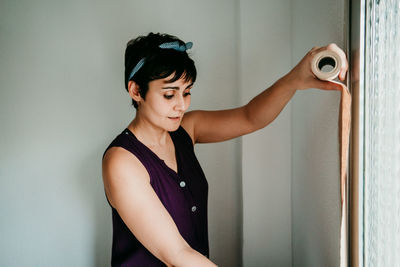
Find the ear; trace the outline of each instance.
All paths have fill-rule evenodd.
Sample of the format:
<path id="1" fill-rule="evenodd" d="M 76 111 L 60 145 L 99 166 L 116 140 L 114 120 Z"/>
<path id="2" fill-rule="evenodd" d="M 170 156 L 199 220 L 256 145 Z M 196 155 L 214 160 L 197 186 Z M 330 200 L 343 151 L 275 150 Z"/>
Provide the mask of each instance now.
<path id="1" fill-rule="evenodd" d="M 132 81 L 129 81 L 128 84 L 128 88 L 129 94 L 133 100 L 134 99 L 139 105 L 139 102 L 143 100 L 139 92 L 139 87 L 136 82 Z"/>

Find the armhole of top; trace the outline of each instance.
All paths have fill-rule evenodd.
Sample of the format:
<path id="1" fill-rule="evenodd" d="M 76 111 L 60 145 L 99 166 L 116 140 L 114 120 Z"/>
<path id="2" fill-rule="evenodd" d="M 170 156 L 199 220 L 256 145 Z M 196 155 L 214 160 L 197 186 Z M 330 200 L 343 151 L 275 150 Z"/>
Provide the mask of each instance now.
<path id="1" fill-rule="evenodd" d="M 132 136 L 128 135 L 128 136 L 120 134 L 107 148 L 103 155 L 103 159 L 101 160 L 104 160 L 104 157 L 108 150 L 113 147 L 119 147 L 123 149 L 133 155 L 142 165 L 145 169 L 149 176 L 149 181 L 151 185 L 152 183 L 152 176 L 153 174 L 150 166 L 146 160 L 141 160 L 142 157 L 137 154 L 130 149 L 129 150 L 129 146 L 126 142 L 126 137 L 132 138 Z"/>
<path id="2" fill-rule="evenodd" d="M 179 129 L 183 138 L 184 139 L 185 139 L 187 143 L 189 143 L 192 148 L 194 147 L 193 141 L 191 137 L 185 129 L 180 124 L 178 131 Z"/>

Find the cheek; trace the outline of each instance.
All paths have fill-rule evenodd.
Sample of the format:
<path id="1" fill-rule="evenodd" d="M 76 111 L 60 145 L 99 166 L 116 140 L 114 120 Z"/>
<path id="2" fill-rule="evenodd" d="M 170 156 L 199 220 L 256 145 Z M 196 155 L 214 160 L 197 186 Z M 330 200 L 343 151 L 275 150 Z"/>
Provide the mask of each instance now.
<path id="1" fill-rule="evenodd" d="M 170 100 L 168 100 L 163 97 L 162 97 L 157 100 L 157 101 L 153 103 L 153 108 L 156 114 L 163 116 L 167 116 L 170 115 L 171 111 L 172 107 L 173 109 L 172 101 Z"/>
<path id="2" fill-rule="evenodd" d="M 155 103 L 152 106 L 154 113 L 159 114 L 157 115 L 162 115 L 167 114 L 170 108 L 167 102 L 166 104 L 165 101 L 159 101 Z"/>
<path id="3" fill-rule="evenodd" d="M 189 96 L 185 98 L 185 105 L 186 109 L 189 108 L 189 107 L 191 103 L 191 97 L 189 94 Z"/>
<path id="4" fill-rule="evenodd" d="M 148 116 L 152 116 L 154 115 L 156 116 L 164 114 L 166 109 L 166 104 L 161 97 L 159 97 L 152 95 L 149 94 L 146 96 L 145 105 L 146 112 Z"/>

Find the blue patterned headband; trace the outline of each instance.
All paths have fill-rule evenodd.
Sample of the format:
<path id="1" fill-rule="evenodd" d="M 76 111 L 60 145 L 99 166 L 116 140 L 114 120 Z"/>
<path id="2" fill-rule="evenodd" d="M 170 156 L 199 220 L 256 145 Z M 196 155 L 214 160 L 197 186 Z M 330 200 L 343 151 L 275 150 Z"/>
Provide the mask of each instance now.
<path id="1" fill-rule="evenodd" d="M 169 42 L 161 44 L 158 46 L 162 49 L 173 49 L 177 51 L 183 52 L 191 48 L 192 48 L 193 44 L 192 42 L 187 42 L 186 44 L 180 45 L 178 41 L 173 41 L 175 42 Z M 145 62 L 145 58 L 142 58 L 136 65 L 133 69 L 129 77 L 128 81 L 132 79 L 132 78 L 139 70 L 144 64 Z"/>

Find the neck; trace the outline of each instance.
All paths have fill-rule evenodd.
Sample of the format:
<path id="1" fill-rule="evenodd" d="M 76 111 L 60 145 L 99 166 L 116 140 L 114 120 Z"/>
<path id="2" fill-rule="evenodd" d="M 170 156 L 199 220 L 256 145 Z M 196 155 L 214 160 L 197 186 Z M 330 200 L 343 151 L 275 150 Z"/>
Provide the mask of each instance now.
<path id="1" fill-rule="evenodd" d="M 164 129 L 162 129 L 149 122 L 144 119 L 140 118 L 140 116 L 136 116 L 134 120 L 129 124 L 127 128 L 133 132 L 134 134 L 140 141 L 148 146 L 163 146 L 167 144 L 169 136 L 169 133 Z"/>

